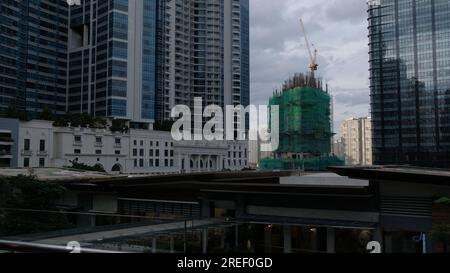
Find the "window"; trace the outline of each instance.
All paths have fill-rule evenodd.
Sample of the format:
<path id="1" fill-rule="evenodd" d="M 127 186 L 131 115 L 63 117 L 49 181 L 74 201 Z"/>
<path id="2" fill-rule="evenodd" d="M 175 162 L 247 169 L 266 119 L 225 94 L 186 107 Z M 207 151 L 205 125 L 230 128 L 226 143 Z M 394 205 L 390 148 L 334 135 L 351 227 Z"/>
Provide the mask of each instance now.
<path id="1" fill-rule="evenodd" d="M 159 167 L 159 159 L 156 159 L 155 162 L 155 166 L 158 167 Z"/>
<path id="2" fill-rule="evenodd" d="M 159 147 L 159 141 L 157 141 L 156 144 L 157 147 Z"/>
<path id="3" fill-rule="evenodd" d="M 102 137 L 96 137 L 96 142 L 97 144 L 101 144 L 102 142 Z"/>
<path id="4" fill-rule="evenodd" d="M 174 167 L 174 161 L 172 158 L 170 161 L 170 167 Z"/>
<path id="5" fill-rule="evenodd" d="M 74 152 L 74 154 L 81 154 L 81 150 L 79 149 L 75 149 Z"/>
<path id="6" fill-rule="evenodd" d="M 159 150 L 155 150 L 157 158 L 158 156 L 159 158 L 160 152 Z"/>
<path id="7" fill-rule="evenodd" d="M 140 153 L 139 153 L 142 158 L 144 155 L 144 149 L 140 149 Z"/>
<path id="8" fill-rule="evenodd" d="M 45 158 L 39 158 L 39 168 L 44 168 L 45 166 Z"/>
<path id="9" fill-rule="evenodd" d="M 133 155 L 135 158 L 138 154 L 138 150 L 137 149 L 133 149 Z"/>
<path id="10" fill-rule="evenodd" d="M 30 151 L 30 139 L 24 139 L 24 151 Z"/>
<path id="11" fill-rule="evenodd" d="M 144 141 L 142 139 L 140 142 L 140 146 L 144 146 Z"/>
<path id="12" fill-rule="evenodd" d="M 77 142 L 81 142 L 81 136 L 74 136 L 74 141 Z"/>
<path id="13" fill-rule="evenodd" d="M 102 150 L 97 150 L 96 149 L 95 154 L 100 155 L 102 154 Z"/>
<path id="14" fill-rule="evenodd" d="M 164 151 L 164 156 L 167 157 L 169 156 L 169 151 L 167 150 Z"/>
<path id="15" fill-rule="evenodd" d="M 174 151 L 172 149 L 170 152 L 170 157 L 174 157 Z"/>
<path id="16" fill-rule="evenodd" d="M 150 141 L 150 146 L 153 146 L 153 141 Z"/>
<path id="17" fill-rule="evenodd" d="M 120 138 L 116 138 L 115 140 L 115 144 L 121 144 L 121 139 Z"/>
<path id="18" fill-rule="evenodd" d="M 152 159 L 149 160 L 149 165 L 150 167 L 154 167 L 154 160 Z"/>
<path id="19" fill-rule="evenodd" d="M 46 141 L 44 140 L 40 140 L 40 151 L 42 152 L 46 150 L 45 145 L 46 147 Z"/>
<path id="20" fill-rule="evenodd" d="M 29 167 L 30 165 L 30 159 L 28 158 L 24 158 L 24 163 L 23 164 L 25 168 Z"/>
<path id="21" fill-rule="evenodd" d="M 152 157 L 154 156 L 154 150 L 150 149 L 152 150 L 149 150 L 149 156 Z"/>
<path id="22" fill-rule="evenodd" d="M 134 167 L 136 168 L 138 166 L 138 162 L 137 159 L 134 159 Z"/>
<path id="23" fill-rule="evenodd" d="M 137 140 L 134 140 L 133 144 L 135 145 L 133 146 L 137 146 Z"/>
<path id="24" fill-rule="evenodd" d="M 115 153 L 115 155 L 120 155 L 121 153 L 121 151 L 120 150 L 116 150 Z"/>
<path id="25" fill-rule="evenodd" d="M 140 167 L 144 167 L 144 159 L 140 159 L 139 161 L 139 165 Z"/>
<path id="26" fill-rule="evenodd" d="M 169 143 L 167 142 L 165 142 L 165 147 L 168 147 L 169 145 Z"/>
<path id="27" fill-rule="evenodd" d="M 168 159 L 165 159 L 164 163 L 165 162 L 164 164 L 166 164 L 163 166 L 168 167 L 169 163 Z"/>

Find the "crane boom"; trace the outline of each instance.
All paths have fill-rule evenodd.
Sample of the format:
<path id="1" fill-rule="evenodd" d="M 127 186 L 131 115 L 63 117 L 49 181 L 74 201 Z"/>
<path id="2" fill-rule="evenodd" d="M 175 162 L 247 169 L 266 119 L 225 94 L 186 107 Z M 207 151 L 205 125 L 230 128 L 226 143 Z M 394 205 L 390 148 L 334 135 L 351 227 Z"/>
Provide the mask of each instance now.
<path id="1" fill-rule="evenodd" d="M 300 20 L 302 31 L 303 32 L 306 44 L 310 59 L 310 64 L 309 66 L 311 74 L 314 78 L 315 71 L 319 70 L 318 69 L 317 58 L 317 51 L 314 47 L 314 53 L 312 52 L 311 45 L 308 38 L 304 24 L 302 19 L 300 19 Z"/>

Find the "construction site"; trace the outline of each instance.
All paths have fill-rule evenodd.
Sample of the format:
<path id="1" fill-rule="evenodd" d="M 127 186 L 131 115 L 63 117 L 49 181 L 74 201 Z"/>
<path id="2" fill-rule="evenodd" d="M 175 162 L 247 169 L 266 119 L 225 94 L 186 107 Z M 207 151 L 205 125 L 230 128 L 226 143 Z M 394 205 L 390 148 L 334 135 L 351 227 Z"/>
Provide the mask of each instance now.
<path id="1" fill-rule="evenodd" d="M 260 161 L 260 169 L 267 170 L 300 170 L 317 171 L 324 170 L 330 166 L 339 166 L 344 165 L 344 162 L 338 158 L 331 155 L 331 144 L 334 133 L 332 131 L 332 98 L 328 91 L 328 85 L 324 88 L 322 80 L 316 77 L 316 72 L 318 68 L 317 59 L 317 50 L 310 44 L 302 20 L 301 24 L 305 39 L 310 59 L 309 70 L 307 74 L 297 74 L 285 81 L 280 90 L 275 91 L 269 102 L 269 109 L 275 106 L 279 106 L 279 121 L 280 143 L 277 151 L 273 152 L 270 158 L 265 158 Z"/>

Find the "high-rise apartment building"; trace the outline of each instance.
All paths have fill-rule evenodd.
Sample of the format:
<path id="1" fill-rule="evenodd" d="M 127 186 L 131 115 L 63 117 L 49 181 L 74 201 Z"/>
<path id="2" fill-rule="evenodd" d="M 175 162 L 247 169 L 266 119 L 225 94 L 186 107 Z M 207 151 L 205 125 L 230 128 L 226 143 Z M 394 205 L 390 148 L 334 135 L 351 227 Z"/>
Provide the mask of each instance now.
<path id="1" fill-rule="evenodd" d="M 345 120 L 343 123 L 341 129 L 341 138 L 342 142 L 343 154 L 345 158 L 346 164 L 352 166 L 359 165 L 361 166 L 372 165 L 373 162 L 372 157 L 372 131 L 371 118 L 354 118 Z"/>
<path id="2" fill-rule="evenodd" d="M 374 164 L 404 164 L 450 168 L 450 19 L 450 2 L 446 0 L 378 0 L 369 2 L 370 74 L 372 106 Z"/>
<path id="3" fill-rule="evenodd" d="M 9 106 L 14 106 L 22 113 L 28 113 L 30 118 L 38 117 L 43 110 L 47 109 L 57 114 L 64 114 L 66 110 L 66 85 L 68 25 L 67 10 L 67 4 L 63 1 L 37 0 L 33 1 L 25 0 L 0 1 L 0 111 L 3 112 Z"/>
<path id="4" fill-rule="evenodd" d="M 220 106 L 241 104 L 245 106 L 249 104 L 249 0 L 111 0 L 107 1 L 93 0 L 83 0 L 69 8 L 66 1 L 43 1 L 2 1 L 2 25 L 0 91 L 0 105 L 4 108 L 14 100 L 18 101 L 21 109 L 31 112 L 41 112 L 46 105 L 55 114 L 62 115 L 66 113 L 89 113 L 96 116 L 130 121 L 140 124 L 149 124 L 159 120 L 169 120 L 172 107 L 181 103 L 192 107 L 195 97 L 202 97 L 204 105 L 216 104 Z"/>
<path id="5" fill-rule="evenodd" d="M 158 80 L 157 109 L 159 121 L 170 119 L 171 109 L 176 105 L 181 104 L 193 107 L 194 97 L 202 97 L 205 106 L 214 104 L 220 106 L 241 104 L 245 106 L 249 105 L 249 0 L 183 0 L 163 1 L 159 2 L 162 10 L 160 13 L 161 37 L 159 37 L 162 57 L 159 64 L 160 71 Z"/>

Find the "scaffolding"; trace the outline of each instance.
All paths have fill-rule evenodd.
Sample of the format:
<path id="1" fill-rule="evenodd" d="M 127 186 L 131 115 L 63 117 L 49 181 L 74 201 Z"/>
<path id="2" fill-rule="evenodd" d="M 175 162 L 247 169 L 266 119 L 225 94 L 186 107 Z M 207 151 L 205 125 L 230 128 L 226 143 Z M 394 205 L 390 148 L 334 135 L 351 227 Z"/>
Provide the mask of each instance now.
<path id="1" fill-rule="evenodd" d="M 335 134 L 332 131 L 332 109 L 332 100 L 328 90 L 322 90 L 322 81 L 303 74 L 297 74 L 285 82 L 281 88 L 281 92 L 276 91 L 269 101 L 269 108 L 279 106 L 279 123 L 280 144 L 277 151 L 273 153 L 273 158 L 260 161 L 260 167 L 263 169 L 278 169 L 282 170 L 291 169 L 323 170 L 330 165 L 344 165 L 340 159 L 331 156 L 331 140 Z M 270 117 L 270 124 L 272 124 L 272 117 Z"/>

